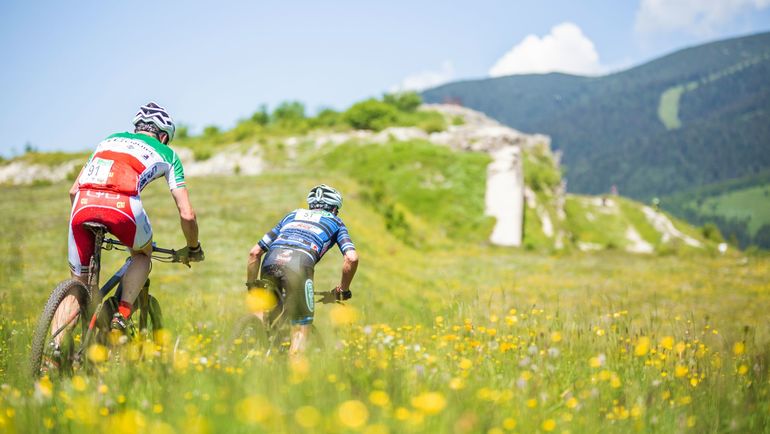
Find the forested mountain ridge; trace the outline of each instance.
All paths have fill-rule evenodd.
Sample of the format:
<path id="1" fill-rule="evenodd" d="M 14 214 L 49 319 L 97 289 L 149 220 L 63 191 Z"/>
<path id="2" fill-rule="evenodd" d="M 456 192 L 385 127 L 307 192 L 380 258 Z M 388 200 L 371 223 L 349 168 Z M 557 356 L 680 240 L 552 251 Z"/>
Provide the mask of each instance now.
<path id="1" fill-rule="evenodd" d="M 615 184 L 622 194 L 644 200 L 699 186 L 758 173 L 770 166 L 770 62 L 770 32 L 721 41 L 684 49 L 628 70 L 600 77 L 585 77 L 556 73 L 537 75 L 520 75 L 452 83 L 422 92 L 426 102 L 455 102 L 480 111 L 521 131 L 543 133 L 552 136 L 553 146 L 563 152 L 570 191 L 595 194 L 606 192 Z"/>

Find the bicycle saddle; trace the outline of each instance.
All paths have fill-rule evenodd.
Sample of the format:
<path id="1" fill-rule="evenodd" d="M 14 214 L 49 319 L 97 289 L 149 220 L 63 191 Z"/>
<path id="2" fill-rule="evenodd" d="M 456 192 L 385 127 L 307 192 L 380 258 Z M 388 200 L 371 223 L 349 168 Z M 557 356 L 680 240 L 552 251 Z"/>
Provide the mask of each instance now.
<path id="1" fill-rule="evenodd" d="M 92 230 L 98 230 L 107 231 L 108 229 L 105 225 L 97 222 L 86 222 L 82 225 Z"/>

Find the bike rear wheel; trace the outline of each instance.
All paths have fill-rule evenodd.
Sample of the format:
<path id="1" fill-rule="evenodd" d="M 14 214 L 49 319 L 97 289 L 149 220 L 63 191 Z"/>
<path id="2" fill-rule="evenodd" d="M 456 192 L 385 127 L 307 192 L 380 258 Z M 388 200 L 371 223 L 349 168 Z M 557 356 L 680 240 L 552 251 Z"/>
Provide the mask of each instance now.
<path id="1" fill-rule="evenodd" d="M 267 330 L 262 320 L 252 314 L 248 314 L 238 320 L 235 326 L 231 341 L 236 348 L 240 348 L 247 351 L 255 351 L 261 353 L 267 350 L 269 346 L 269 338 Z"/>
<path id="2" fill-rule="evenodd" d="M 88 326 L 88 316 L 90 297 L 85 285 L 76 279 L 69 279 L 62 282 L 54 289 L 49 298 L 38 321 L 32 342 L 31 373 L 33 377 L 60 375 L 69 375 L 81 363 L 82 351 Z M 63 304 L 70 308 L 65 311 L 64 307 L 60 310 Z M 57 328 L 53 329 L 54 322 Z"/>

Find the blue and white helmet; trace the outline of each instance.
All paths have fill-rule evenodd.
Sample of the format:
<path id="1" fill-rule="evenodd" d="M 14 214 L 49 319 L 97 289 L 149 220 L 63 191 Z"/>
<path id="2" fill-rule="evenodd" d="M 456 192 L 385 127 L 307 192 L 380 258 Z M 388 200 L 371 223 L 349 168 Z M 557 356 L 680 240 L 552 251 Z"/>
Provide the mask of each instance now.
<path id="1" fill-rule="evenodd" d="M 155 125 L 162 131 L 168 134 L 169 138 L 169 142 L 174 139 L 175 129 L 175 125 L 173 120 L 167 112 L 165 108 L 160 106 L 154 102 L 149 102 L 148 104 L 141 106 L 134 119 L 132 124 L 136 125 L 140 122 L 150 123 Z"/>
<path id="2" fill-rule="evenodd" d="M 335 207 L 339 210 L 342 206 L 342 195 L 335 189 L 325 184 L 321 184 L 311 189 L 307 197 L 307 201 L 309 208 L 313 209 L 316 208 L 322 208 L 330 211 Z"/>

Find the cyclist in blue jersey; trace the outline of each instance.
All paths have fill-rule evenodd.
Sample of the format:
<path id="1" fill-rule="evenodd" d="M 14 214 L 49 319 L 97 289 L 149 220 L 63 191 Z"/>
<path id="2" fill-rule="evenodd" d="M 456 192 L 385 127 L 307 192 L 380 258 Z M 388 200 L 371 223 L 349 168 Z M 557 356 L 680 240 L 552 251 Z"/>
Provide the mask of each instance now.
<path id="1" fill-rule="evenodd" d="M 342 206 L 342 196 L 337 190 L 324 184 L 312 188 L 307 197 L 308 209 L 298 209 L 289 213 L 251 249 L 247 267 L 247 285 L 250 289 L 255 286 L 258 278 L 260 260 L 263 254 L 268 252 L 262 264 L 262 276 L 286 291 L 285 307 L 292 324 L 290 354 L 295 354 L 304 351 L 314 314 L 314 291 L 313 284 L 314 266 L 335 243 L 343 254 L 343 263 L 340 283 L 335 289 L 340 299 L 349 299 L 352 295 L 350 285 L 358 267 L 358 254 L 343 222 L 337 215 Z"/>

